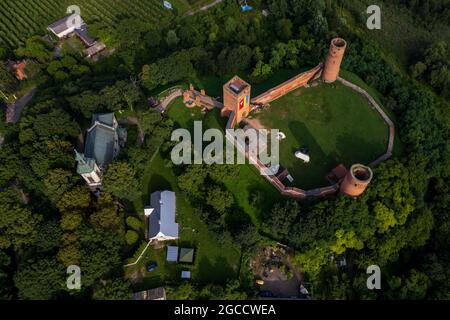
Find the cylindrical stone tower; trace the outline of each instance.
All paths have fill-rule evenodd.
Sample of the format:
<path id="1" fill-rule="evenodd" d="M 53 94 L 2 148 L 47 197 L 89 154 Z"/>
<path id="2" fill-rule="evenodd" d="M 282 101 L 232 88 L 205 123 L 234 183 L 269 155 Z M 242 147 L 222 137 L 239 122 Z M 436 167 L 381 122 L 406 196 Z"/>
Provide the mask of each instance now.
<path id="1" fill-rule="evenodd" d="M 351 197 L 357 197 L 361 195 L 365 190 L 370 182 L 373 176 L 372 170 L 368 167 L 361 164 L 354 164 L 347 173 L 344 179 L 341 184 L 340 189 L 341 193 Z"/>
<path id="2" fill-rule="evenodd" d="M 329 50 L 328 55 L 325 62 L 323 71 L 322 76 L 324 82 L 329 83 L 335 82 L 339 74 L 340 68 L 341 63 L 346 49 L 347 44 L 345 40 L 341 38 L 333 38 L 331 42 Z"/>

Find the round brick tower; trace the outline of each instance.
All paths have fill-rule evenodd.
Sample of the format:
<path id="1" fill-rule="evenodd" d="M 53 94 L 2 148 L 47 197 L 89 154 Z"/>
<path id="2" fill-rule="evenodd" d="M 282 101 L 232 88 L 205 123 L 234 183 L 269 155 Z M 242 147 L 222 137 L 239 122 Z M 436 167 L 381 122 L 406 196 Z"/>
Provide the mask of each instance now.
<path id="1" fill-rule="evenodd" d="M 361 164 L 354 164 L 347 173 L 340 187 L 340 191 L 341 193 L 351 197 L 358 197 L 363 193 L 370 182 L 373 176 L 372 170 L 368 167 Z"/>
<path id="2" fill-rule="evenodd" d="M 333 38 L 331 42 L 327 58 L 326 59 L 322 75 L 323 81 L 327 83 L 331 83 L 335 81 L 339 75 L 340 67 L 345 51 L 347 44 L 345 40 L 341 38 Z"/>

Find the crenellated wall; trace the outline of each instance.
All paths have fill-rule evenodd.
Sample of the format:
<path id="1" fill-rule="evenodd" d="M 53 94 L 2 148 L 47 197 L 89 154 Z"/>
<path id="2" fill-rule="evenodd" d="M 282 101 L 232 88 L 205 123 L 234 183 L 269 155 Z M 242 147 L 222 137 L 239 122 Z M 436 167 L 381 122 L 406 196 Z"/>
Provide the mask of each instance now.
<path id="1" fill-rule="evenodd" d="M 322 63 L 314 68 L 305 72 L 301 73 L 277 86 L 251 99 L 251 104 L 261 104 L 263 105 L 269 103 L 294 90 L 300 87 L 305 86 L 309 82 L 316 79 L 320 77 L 322 72 L 323 67 Z"/>
<path id="2" fill-rule="evenodd" d="M 321 78 L 325 82 L 330 83 L 337 80 L 361 94 L 368 99 L 372 106 L 380 115 L 389 127 L 389 141 L 386 153 L 381 156 L 367 167 L 359 164 L 354 165 L 347 174 L 344 180 L 327 186 L 309 190 L 305 190 L 293 187 L 287 187 L 277 176 L 272 174 L 267 166 L 262 163 L 258 157 L 250 154 L 246 150 L 246 146 L 226 130 L 226 139 L 233 142 L 238 152 L 243 153 L 250 163 L 254 165 L 269 182 L 284 196 L 300 200 L 310 197 L 323 197 L 335 194 L 339 191 L 352 197 L 356 197 L 362 194 L 372 178 L 372 172 L 370 168 L 387 159 L 392 155 L 395 131 L 393 123 L 371 96 L 361 88 L 339 77 L 340 67 L 347 45 L 344 39 L 336 38 L 331 41 L 330 49 L 325 64 L 319 64 L 315 68 L 299 74 L 292 78 L 250 100 L 250 105 L 245 98 L 250 97 L 250 85 L 236 76 L 224 85 L 224 105 L 217 102 L 210 103 L 211 106 L 221 109 L 221 115 L 228 118 L 226 129 L 234 129 L 241 119 L 246 117 L 249 110 L 257 105 L 265 105 L 300 87 L 305 86 L 312 81 Z M 212 99 L 203 92 L 197 93 L 192 86 L 183 95 L 185 103 L 191 101 L 197 105 L 204 105 L 200 99 Z M 237 91 L 229 92 L 229 84 L 234 81 L 239 83 L 235 86 Z M 367 171 L 367 177 L 361 174 Z"/>

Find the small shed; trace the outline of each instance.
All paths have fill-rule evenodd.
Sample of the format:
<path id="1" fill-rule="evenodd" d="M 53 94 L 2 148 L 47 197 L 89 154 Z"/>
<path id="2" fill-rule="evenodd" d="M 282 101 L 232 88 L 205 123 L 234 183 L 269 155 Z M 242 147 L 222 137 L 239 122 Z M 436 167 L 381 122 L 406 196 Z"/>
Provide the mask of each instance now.
<path id="1" fill-rule="evenodd" d="M 9 66 L 10 70 L 14 73 L 15 77 L 19 80 L 23 80 L 27 79 L 27 75 L 25 69 L 27 65 L 27 61 L 25 60 L 21 60 L 23 61 L 9 61 Z"/>
<path id="2" fill-rule="evenodd" d="M 178 247 L 176 246 L 167 246 L 167 259 L 165 259 L 169 262 L 177 262 L 178 260 Z"/>
<path id="3" fill-rule="evenodd" d="M 133 295 L 133 299 L 136 300 L 166 300 L 166 293 L 164 288 L 163 287 L 159 287 L 159 288 L 152 289 L 134 293 Z"/>
<path id="4" fill-rule="evenodd" d="M 186 270 L 183 270 L 181 273 L 181 278 L 184 279 L 190 279 L 191 277 L 191 272 Z"/>
<path id="5" fill-rule="evenodd" d="M 87 58 L 91 58 L 93 56 L 106 49 L 106 45 L 102 42 L 95 42 L 95 44 L 84 50 L 84 53 Z"/>
<path id="6" fill-rule="evenodd" d="M 179 262 L 192 263 L 194 259 L 194 251 L 196 251 L 192 248 L 181 248 L 180 251 Z"/>

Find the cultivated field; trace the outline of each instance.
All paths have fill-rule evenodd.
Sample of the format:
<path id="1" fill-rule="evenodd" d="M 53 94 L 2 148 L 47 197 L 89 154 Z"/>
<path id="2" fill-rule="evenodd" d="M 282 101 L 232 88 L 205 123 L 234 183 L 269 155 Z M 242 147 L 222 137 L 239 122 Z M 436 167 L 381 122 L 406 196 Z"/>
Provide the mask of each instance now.
<path id="1" fill-rule="evenodd" d="M 80 7 L 82 17 L 88 22 L 93 19 L 98 19 L 104 21 L 108 24 L 113 25 L 122 17 L 130 17 L 140 19 L 147 22 L 151 22 L 160 23 L 162 18 L 173 16 L 174 12 L 164 8 L 162 0 L 2 0 L 0 3 L 0 45 L 14 48 L 20 45 L 30 36 L 44 34 L 47 26 L 51 23 L 65 16 L 67 7 L 71 5 L 76 5 Z M 197 1 L 179 0 L 171 1 L 175 9 L 177 9 L 179 14 L 191 9 L 191 3 L 197 3 Z"/>

